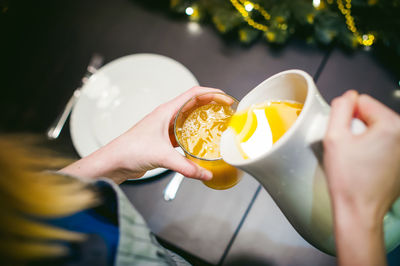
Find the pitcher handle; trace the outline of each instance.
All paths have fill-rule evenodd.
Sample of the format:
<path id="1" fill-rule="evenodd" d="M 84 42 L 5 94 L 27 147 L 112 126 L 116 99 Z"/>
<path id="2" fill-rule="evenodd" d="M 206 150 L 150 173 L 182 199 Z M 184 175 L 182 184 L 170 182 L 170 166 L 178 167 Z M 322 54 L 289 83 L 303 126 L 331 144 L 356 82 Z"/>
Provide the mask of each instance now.
<path id="1" fill-rule="evenodd" d="M 325 113 L 319 115 L 313 120 L 313 125 L 308 133 L 309 134 L 308 141 L 309 145 L 320 164 L 322 165 L 323 159 L 323 146 L 322 141 L 326 133 L 328 123 L 329 119 L 329 111 Z M 351 124 L 351 130 L 354 135 L 358 135 L 363 133 L 366 129 L 366 125 L 360 119 L 354 118 Z"/>

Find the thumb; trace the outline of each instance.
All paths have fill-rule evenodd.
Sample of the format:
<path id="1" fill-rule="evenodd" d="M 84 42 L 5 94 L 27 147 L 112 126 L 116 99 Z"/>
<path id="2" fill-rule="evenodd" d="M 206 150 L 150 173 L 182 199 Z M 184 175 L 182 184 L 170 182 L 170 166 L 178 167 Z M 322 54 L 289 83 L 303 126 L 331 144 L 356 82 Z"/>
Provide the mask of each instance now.
<path id="1" fill-rule="evenodd" d="M 209 171 L 199 166 L 193 162 L 186 158 L 173 148 L 166 156 L 164 160 L 160 163 L 162 167 L 178 172 L 187 177 L 192 178 L 198 179 L 206 181 L 212 179 L 212 173 Z"/>
<path id="2" fill-rule="evenodd" d="M 336 98 L 332 101 L 330 119 L 329 118 L 327 133 L 330 134 L 341 134 L 345 132 L 350 132 L 350 127 L 352 119 L 353 119 L 356 107 L 356 103 L 358 96 L 357 91 L 348 91 L 340 97 Z"/>

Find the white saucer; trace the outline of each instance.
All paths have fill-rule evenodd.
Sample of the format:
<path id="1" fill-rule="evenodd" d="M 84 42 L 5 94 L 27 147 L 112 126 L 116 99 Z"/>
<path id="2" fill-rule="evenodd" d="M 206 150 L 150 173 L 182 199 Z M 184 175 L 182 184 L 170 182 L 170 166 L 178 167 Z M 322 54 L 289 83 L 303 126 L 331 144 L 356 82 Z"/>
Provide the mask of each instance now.
<path id="1" fill-rule="evenodd" d="M 123 133 L 149 113 L 157 106 L 170 100 L 194 86 L 198 85 L 198 82 L 192 73 L 180 63 L 170 58 L 155 54 L 135 54 L 119 58 L 105 65 L 92 75 L 83 87 L 82 92 L 71 114 L 70 127 L 72 141 L 79 155 L 83 158 Z M 160 174 L 168 169 L 159 168 L 147 172 L 144 177 L 150 177 Z"/>

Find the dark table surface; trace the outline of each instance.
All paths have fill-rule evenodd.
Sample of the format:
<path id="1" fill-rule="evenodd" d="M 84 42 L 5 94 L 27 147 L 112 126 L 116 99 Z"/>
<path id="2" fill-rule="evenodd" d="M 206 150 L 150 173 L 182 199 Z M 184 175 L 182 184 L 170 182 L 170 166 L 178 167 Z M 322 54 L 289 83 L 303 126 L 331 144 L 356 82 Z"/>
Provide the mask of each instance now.
<path id="1" fill-rule="evenodd" d="M 400 100 L 395 91 L 400 89 L 397 73 L 393 66 L 384 64 L 375 57 L 373 51 L 361 51 L 350 54 L 336 48 L 319 48 L 295 39 L 281 49 L 272 48 L 261 41 L 249 47 L 223 39 L 211 26 L 201 26 L 193 32 L 193 25 L 184 20 L 171 17 L 167 11 L 169 1 L 156 1 L 151 4 L 141 1 L 117 0 L 113 1 L 99 0 L 75 1 L 47 1 L 33 3 L 28 1 L 10 2 L 8 11 L 0 15 L 2 31 L 2 51 L 4 55 L 2 77 L 1 132 L 32 132 L 42 134 L 61 111 L 82 77 L 89 59 L 94 52 L 104 56 L 106 63 L 125 55 L 140 53 L 155 53 L 170 57 L 182 63 L 192 72 L 202 86 L 217 87 L 240 99 L 251 89 L 268 77 L 281 71 L 295 68 L 305 70 L 313 76 L 322 95 L 328 102 L 348 89 L 354 89 L 372 95 L 396 111 L 400 113 Z M 229 190 L 217 191 L 206 188 L 201 182 L 185 179 L 174 201 L 164 202 L 162 192 L 174 173 L 169 171 L 156 177 L 140 181 L 128 181 L 121 185 L 128 197 L 145 218 L 151 228 L 164 244 L 175 250 L 197 265 L 217 264 L 236 265 L 332 265 L 336 263 L 336 259 L 323 253 L 306 243 L 293 229 L 268 194 L 253 177 L 246 174 L 240 184 Z M 68 122 L 59 139 L 46 144 L 66 155 L 79 158 L 72 144 Z M 395 265 L 399 256 L 397 250 L 389 254 L 390 262 Z"/>

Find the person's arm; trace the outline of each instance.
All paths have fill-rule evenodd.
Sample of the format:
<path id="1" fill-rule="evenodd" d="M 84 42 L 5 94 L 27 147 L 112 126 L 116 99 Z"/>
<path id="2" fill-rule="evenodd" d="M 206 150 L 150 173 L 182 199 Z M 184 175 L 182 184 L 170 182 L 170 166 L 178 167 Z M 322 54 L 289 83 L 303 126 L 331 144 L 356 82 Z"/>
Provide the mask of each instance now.
<path id="1" fill-rule="evenodd" d="M 361 211 L 355 206 L 351 206 L 347 199 L 336 199 L 335 202 L 334 214 L 335 220 L 335 239 L 339 265 L 386 265 L 386 253 L 384 248 L 383 235 L 383 226 L 382 222 L 383 218 L 374 214 L 367 210 L 365 210 L 366 212 Z"/>
<path id="2" fill-rule="evenodd" d="M 60 172 L 64 173 L 88 178 L 107 177 L 111 178 L 118 184 L 123 182 L 128 178 L 138 178 L 144 175 L 146 171 L 159 167 L 167 168 L 180 173 L 187 177 L 208 180 L 212 178 L 212 173 L 198 166 L 180 154 L 175 148 L 177 145 L 173 131 L 173 121 L 180 107 L 189 99 L 197 95 L 209 92 L 223 92 L 220 90 L 211 88 L 199 87 L 194 87 L 172 100 L 158 107 L 126 132 L 95 152 L 60 170 Z"/>
<path id="3" fill-rule="evenodd" d="M 386 265 L 386 255 L 383 238 L 383 217 L 393 202 L 400 194 L 400 116 L 368 95 L 359 95 L 351 90 L 332 102 L 331 116 L 329 121 L 327 133 L 324 139 L 324 166 L 328 178 L 329 190 L 331 195 L 333 208 L 336 245 L 339 265 Z M 353 135 L 350 128 L 351 122 L 354 117 L 361 119 L 367 126 L 366 131 L 359 135 Z"/>

